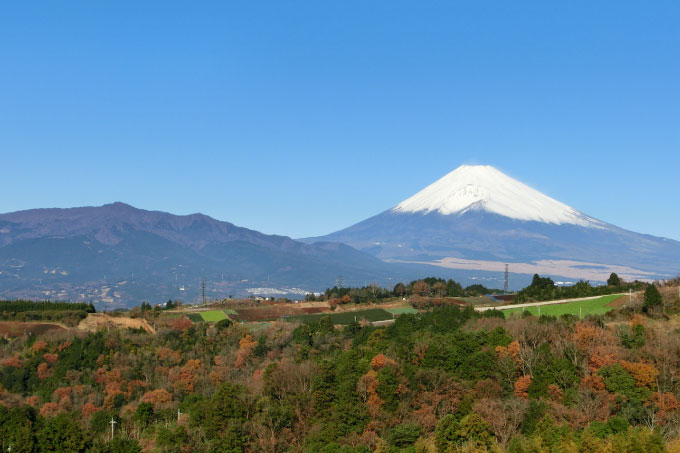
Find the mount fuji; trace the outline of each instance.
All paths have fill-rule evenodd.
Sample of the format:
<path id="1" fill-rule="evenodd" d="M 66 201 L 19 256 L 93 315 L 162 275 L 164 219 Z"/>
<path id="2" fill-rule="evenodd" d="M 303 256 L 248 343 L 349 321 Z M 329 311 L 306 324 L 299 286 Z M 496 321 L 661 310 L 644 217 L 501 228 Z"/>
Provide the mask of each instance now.
<path id="1" fill-rule="evenodd" d="M 576 279 L 606 280 L 610 272 L 616 272 L 624 278 L 646 280 L 676 276 L 680 270 L 680 242 L 628 231 L 589 216 L 534 189 L 490 166 L 473 166 L 463 165 L 389 210 L 340 231 L 308 241 L 328 241 L 341 242 L 389 262 L 428 264 L 445 268 L 492 271 L 503 271 L 507 262 L 512 273 L 539 273 Z"/>

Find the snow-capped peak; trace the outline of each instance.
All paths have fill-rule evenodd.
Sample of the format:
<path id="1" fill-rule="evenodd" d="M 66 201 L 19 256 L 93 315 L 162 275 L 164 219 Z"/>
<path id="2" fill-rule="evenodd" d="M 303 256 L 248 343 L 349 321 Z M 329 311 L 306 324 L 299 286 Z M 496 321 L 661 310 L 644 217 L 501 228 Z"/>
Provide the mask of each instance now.
<path id="1" fill-rule="evenodd" d="M 437 212 L 444 215 L 460 214 L 473 210 L 485 211 L 524 221 L 535 221 L 556 224 L 573 224 L 587 227 L 604 228 L 604 224 L 508 176 L 491 166 L 475 166 L 463 165 L 411 197 L 392 208 L 392 212 L 405 213 L 422 213 Z"/>

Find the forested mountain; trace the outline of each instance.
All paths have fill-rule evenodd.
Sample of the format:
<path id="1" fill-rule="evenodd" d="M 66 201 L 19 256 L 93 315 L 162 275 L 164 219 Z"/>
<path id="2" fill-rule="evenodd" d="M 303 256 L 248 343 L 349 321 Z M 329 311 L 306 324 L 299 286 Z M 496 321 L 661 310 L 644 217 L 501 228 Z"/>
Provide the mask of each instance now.
<path id="1" fill-rule="evenodd" d="M 342 274 L 347 278 L 383 281 L 389 273 L 388 265 L 369 255 L 337 243 L 305 244 L 283 236 L 267 235 L 199 214 L 178 216 L 162 212 L 141 210 L 121 202 L 103 206 L 66 209 L 38 209 L 0 215 L 0 296 L 102 301 L 117 305 L 148 299 L 159 302 L 171 298 L 194 300 L 197 296 L 200 277 L 209 280 L 214 293 L 223 297 L 246 286 L 298 287 L 308 290 L 326 287 Z"/>

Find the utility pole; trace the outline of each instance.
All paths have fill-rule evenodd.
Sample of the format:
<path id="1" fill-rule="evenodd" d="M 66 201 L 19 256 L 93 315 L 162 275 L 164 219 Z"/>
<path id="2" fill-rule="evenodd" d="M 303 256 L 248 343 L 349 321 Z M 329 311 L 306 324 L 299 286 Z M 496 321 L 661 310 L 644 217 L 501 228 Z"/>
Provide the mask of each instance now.
<path id="1" fill-rule="evenodd" d="M 509 289 L 509 266 L 506 262 L 505 266 L 504 281 L 504 293 L 507 294 Z"/>
<path id="2" fill-rule="evenodd" d="M 114 427 L 117 422 L 115 421 L 113 417 L 109 423 L 111 424 L 111 440 L 113 440 L 114 434 Z"/>

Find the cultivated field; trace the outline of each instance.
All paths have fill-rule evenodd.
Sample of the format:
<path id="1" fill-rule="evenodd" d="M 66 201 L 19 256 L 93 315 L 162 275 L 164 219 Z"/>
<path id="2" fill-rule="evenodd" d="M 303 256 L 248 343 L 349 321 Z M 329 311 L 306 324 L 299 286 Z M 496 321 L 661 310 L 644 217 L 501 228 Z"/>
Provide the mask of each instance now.
<path id="1" fill-rule="evenodd" d="M 221 310 L 214 310 L 210 311 L 206 311 L 200 312 L 200 315 L 205 322 L 215 322 L 226 319 L 228 318 L 226 313 Z"/>
<path id="2" fill-rule="evenodd" d="M 502 310 L 506 317 L 514 314 L 519 315 L 526 311 L 535 316 L 541 315 L 558 316 L 567 314 L 576 316 L 599 315 L 603 314 L 615 308 L 623 306 L 628 300 L 628 296 L 614 295 L 608 295 L 594 299 L 556 304 L 536 306 L 519 307 L 505 310 L 501 307 L 496 308 Z"/>
<path id="3" fill-rule="evenodd" d="M 310 323 L 319 321 L 322 318 L 328 316 L 336 324 L 346 325 L 356 321 L 360 321 L 363 319 L 370 322 L 382 321 L 386 320 L 393 319 L 394 315 L 388 311 L 383 309 L 368 309 L 364 310 L 350 311 L 345 312 L 304 315 L 293 316 L 285 318 L 287 321 L 294 322 Z"/>
<path id="4" fill-rule="evenodd" d="M 346 325 L 355 320 L 373 322 L 392 320 L 397 315 L 419 313 L 415 308 L 400 302 L 381 305 L 380 308 L 368 308 L 364 305 L 360 306 L 349 305 L 340 307 L 335 311 L 331 311 L 330 306 L 325 302 L 310 302 L 297 304 L 287 303 L 271 303 L 254 306 L 245 307 L 204 309 L 200 310 L 190 309 L 174 311 L 165 315 L 169 317 L 176 317 L 185 316 L 195 323 L 208 322 L 215 322 L 225 319 L 230 319 L 236 322 L 252 324 L 283 320 L 291 322 L 301 322 L 306 323 L 315 322 L 325 316 L 330 316 L 335 324 Z"/>

